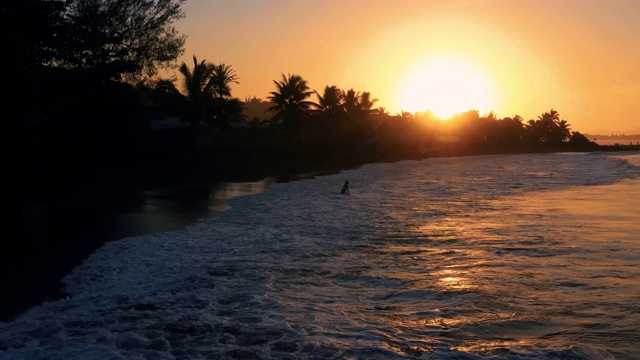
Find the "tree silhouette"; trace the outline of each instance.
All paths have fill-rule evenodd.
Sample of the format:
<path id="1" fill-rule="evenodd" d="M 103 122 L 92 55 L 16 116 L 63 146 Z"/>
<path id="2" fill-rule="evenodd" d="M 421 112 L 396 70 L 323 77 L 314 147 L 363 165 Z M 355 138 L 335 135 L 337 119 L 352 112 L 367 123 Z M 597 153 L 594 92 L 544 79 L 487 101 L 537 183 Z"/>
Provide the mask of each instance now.
<path id="1" fill-rule="evenodd" d="M 243 119 L 242 111 L 245 108 L 241 100 L 231 97 L 230 83 L 238 83 L 238 77 L 232 67 L 223 63 L 216 65 L 208 63 L 204 60 L 198 62 L 196 56 L 193 57 L 194 64 L 192 70 L 183 62 L 178 71 L 183 75 L 183 84 L 189 100 L 192 106 L 192 110 L 189 118 L 193 125 L 199 124 L 203 122 L 215 125 L 226 126 L 231 121 L 239 121 Z"/>
<path id="2" fill-rule="evenodd" d="M 525 128 L 523 122 L 523 118 L 519 115 L 514 115 L 513 117 L 509 117 L 501 119 L 500 133 L 500 137 L 503 144 L 512 145 L 516 145 L 522 142 L 525 138 Z"/>
<path id="3" fill-rule="evenodd" d="M 559 134 L 560 138 L 561 136 L 561 141 L 565 141 L 570 139 L 572 137 L 571 126 L 566 120 L 561 120 L 557 123 Z"/>
<path id="4" fill-rule="evenodd" d="M 346 113 L 350 114 L 354 114 L 360 110 L 360 93 L 351 88 L 350 90 L 344 91 L 342 96 L 343 100 L 343 107 Z"/>
<path id="5" fill-rule="evenodd" d="M 62 54 L 72 30 L 65 18 L 66 4 L 60 1 L 42 1 L 6 0 L 0 3 L 0 12 L 2 16 L 2 22 L 0 22 L 0 29 L 4 35 L 3 40 L 3 50 L 12 56 L 7 56 L 2 59 L 5 64 L 14 71 L 24 70 L 25 73 L 51 66 Z"/>
<path id="6" fill-rule="evenodd" d="M 377 98 L 372 98 L 370 92 L 363 92 L 360 96 L 358 102 L 359 106 L 359 110 L 366 113 L 371 113 L 374 105 L 378 100 Z"/>
<path id="7" fill-rule="evenodd" d="M 0 2 L 0 13 L 2 17 L 0 24 L 0 30 L 3 35 L 3 52 L 11 55 L 1 56 L 2 67 L 12 75 L 5 78 L 5 87 L 12 90 L 3 93 L 3 102 L 21 110 L 13 112 L 12 117 L 15 121 L 6 121 L 4 133 L 11 134 L 18 130 L 22 131 L 26 130 L 29 118 L 51 117 L 51 107 L 61 104 L 58 94 L 62 92 L 50 90 L 68 83 L 68 81 L 58 81 L 58 71 L 51 66 L 63 50 L 71 29 L 66 25 L 64 16 L 65 10 L 64 3 L 57 1 L 40 1 L 9 0 Z M 13 141 L 15 137 L 8 137 L 7 141 Z M 36 98 L 39 106 L 33 106 Z"/>
<path id="8" fill-rule="evenodd" d="M 554 144 L 560 143 L 570 138 L 571 133 L 570 126 L 565 120 L 560 120 L 559 114 L 556 110 L 552 109 L 551 110 L 540 115 L 537 120 L 530 120 L 528 123 L 528 130 L 531 137 L 539 142 Z"/>
<path id="9" fill-rule="evenodd" d="M 585 136 L 579 132 L 578 131 L 574 131 L 571 135 L 569 142 L 570 144 L 579 148 L 589 149 L 593 149 L 597 147 L 597 145 L 593 142 L 592 142 Z"/>
<path id="10" fill-rule="evenodd" d="M 544 113 L 538 117 L 539 123 L 542 127 L 543 138 L 543 142 L 552 143 L 558 142 L 556 129 L 556 122 L 560 120 L 558 112 L 552 109 L 548 112 Z"/>
<path id="11" fill-rule="evenodd" d="M 205 119 L 208 123 L 220 126 L 224 128 L 228 127 L 230 122 L 243 122 L 247 117 L 243 114 L 244 104 L 239 98 L 230 98 L 214 97 L 211 103 L 212 106 L 210 110 L 211 117 Z"/>
<path id="12" fill-rule="evenodd" d="M 214 69 L 211 80 L 213 87 L 213 95 L 222 98 L 231 96 L 230 83 L 234 83 L 239 84 L 238 77 L 234 69 L 229 65 L 221 63 L 217 65 L 214 65 Z"/>
<path id="13" fill-rule="evenodd" d="M 68 24 L 73 30 L 68 42 L 57 60 L 60 65 L 80 69 L 89 70 L 94 75 L 109 79 L 125 80 L 131 83 L 138 83 L 157 74 L 159 68 L 168 68 L 184 51 L 185 36 L 178 34 L 172 23 L 184 17 L 181 7 L 184 0 L 71 0 L 66 3 Z"/>
<path id="14" fill-rule="evenodd" d="M 309 87 L 306 81 L 301 76 L 294 74 L 282 75 L 282 80 L 273 80 L 276 87 L 276 91 L 270 92 L 269 98 L 275 105 L 266 110 L 269 111 L 276 111 L 276 113 L 272 118 L 272 122 L 282 124 L 283 128 L 289 130 L 293 130 L 299 127 L 301 121 L 308 116 L 308 111 L 313 107 L 318 107 L 319 105 L 311 101 L 306 100 L 314 93 Z"/>
<path id="15" fill-rule="evenodd" d="M 167 115 L 177 117 L 182 116 L 185 109 L 186 101 L 185 97 L 182 95 L 171 80 L 163 79 L 158 81 L 157 81 L 150 91 L 150 95 L 153 105 L 154 117 L 163 117 Z"/>
<path id="16" fill-rule="evenodd" d="M 544 128 L 542 125 L 542 120 L 537 120 L 531 119 L 527 121 L 526 130 L 527 138 L 528 142 L 533 143 L 540 143 L 544 142 L 545 136 L 544 132 Z"/>
<path id="17" fill-rule="evenodd" d="M 234 69 L 229 65 L 222 63 L 217 65 L 213 65 L 213 72 L 210 81 L 212 85 L 212 94 L 214 98 L 209 111 L 210 117 L 204 119 L 210 122 L 210 123 L 224 127 L 228 126 L 230 122 L 235 122 L 242 121 L 246 118 L 243 114 L 244 106 L 243 102 L 236 98 L 231 97 L 230 83 L 234 83 L 239 84 L 238 77 Z"/>
<path id="18" fill-rule="evenodd" d="M 361 93 L 354 90 L 353 88 L 346 91 L 340 89 L 335 86 L 326 86 L 321 96 L 317 91 L 315 92 L 319 101 L 318 106 L 318 110 L 323 113 L 332 115 L 336 115 L 340 113 L 352 114 L 369 114 L 375 111 L 372 106 L 379 100 L 372 97 L 370 92 L 365 92 Z"/>
<path id="19" fill-rule="evenodd" d="M 254 96 L 252 97 L 246 97 L 243 102 L 244 114 L 252 121 L 256 120 L 256 117 L 261 122 L 265 120 L 264 116 L 267 111 L 273 104 L 269 101 L 258 98 Z"/>
<path id="20" fill-rule="evenodd" d="M 314 92 L 318 98 L 318 105 L 317 107 L 320 112 L 330 115 L 335 115 L 339 113 L 343 112 L 342 102 L 343 98 L 342 91 L 338 87 L 334 85 L 335 86 L 325 86 L 324 90 L 322 95 L 316 91 Z"/>
<path id="21" fill-rule="evenodd" d="M 397 115 L 401 118 L 406 119 L 410 119 L 414 117 L 414 114 L 408 111 L 402 110 L 401 110 L 399 114 Z"/>
<path id="22" fill-rule="evenodd" d="M 390 115 L 389 111 L 385 108 L 387 107 L 377 107 L 379 108 L 375 109 L 375 113 L 382 115 Z"/>
<path id="23" fill-rule="evenodd" d="M 206 112 L 211 106 L 211 101 L 214 94 L 214 85 L 212 78 L 215 70 L 215 66 L 203 60 L 199 63 L 195 55 L 193 57 L 193 69 L 189 69 L 186 63 L 183 62 L 179 68 L 180 73 L 183 75 L 183 85 L 187 98 L 191 105 L 191 112 L 188 117 L 190 122 L 194 125 L 200 124 L 207 115 Z"/>

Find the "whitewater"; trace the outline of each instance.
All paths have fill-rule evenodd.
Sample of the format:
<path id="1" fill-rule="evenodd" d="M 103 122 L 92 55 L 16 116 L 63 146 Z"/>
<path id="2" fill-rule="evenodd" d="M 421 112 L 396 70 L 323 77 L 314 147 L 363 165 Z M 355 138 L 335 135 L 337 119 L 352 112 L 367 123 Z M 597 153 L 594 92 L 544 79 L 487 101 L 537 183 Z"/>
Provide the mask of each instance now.
<path id="1" fill-rule="evenodd" d="M 12 321 L 0 323 L 0 359 L 640 359 L 640 152 L 598 152 L 450 157 L 367 165 L 330 175 L 270 185 L 263 192 L 227 200 L 227 210 L 178 231 L 158 232 L 106 243 L 63 280 L 67 298 L 38 305 Z M 350 195 L 339 194 L 344 181 L 350 181 Z"/>

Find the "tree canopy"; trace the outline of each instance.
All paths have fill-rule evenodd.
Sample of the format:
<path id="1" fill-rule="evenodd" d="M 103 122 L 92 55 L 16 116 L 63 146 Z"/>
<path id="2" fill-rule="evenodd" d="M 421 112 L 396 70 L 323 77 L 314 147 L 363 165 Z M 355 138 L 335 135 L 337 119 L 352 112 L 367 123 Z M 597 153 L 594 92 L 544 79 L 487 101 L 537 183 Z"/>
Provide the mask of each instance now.
<path id="1" fill-rule="evenodd" d="M 168 66 L 183 53 L 185 36 L 178 34 L 172 23 L 185 16 L 180 7 L 185 0 L 68 0 L 67 5 L 66 18 L 68 23 L 75 31 L 69 36 L 66 51 L 57 58 L 59 65 L 76 68 L 93 70 L 108 78 L 118 79 L 122 77 L 131 82 L 135 82 L 156 75 L 159 68 Z"/>
<path id="2" fill-rule="evenodd" d="M 72 70 L 82 70 L 85 75 L 89 74 L 98 79 L 124 80 L 134 84 L 157 74 L 159 69 L 171 66 L 184 50 L 185 36 L 178 33 L 172 23 L 185 16 L 180 6 L 187 0 L 9 0 L 0 5 L 3 15 L 3 33 L 8 34 L 9 40 L 7 44 L 9 52 L 16 54 L 16 63 L 25 72 L 44 67 Z"/>
<path id="3" fill-rule="evenodd" d="M 308 85 L 307 81 L 303 79 L 300 75 L 294 74 L 285 75 L 281 73 L 281 80 L 273 80 L 277 90 L 271 92 L 269 98 L 275 105 L 267 110 L 276 112 L 272 119 L 275 122 L 281 123 L 284 128 L 291 129 L 298 127 L 301 120 L 307 117 L 308 111 L 314 107 L 319 105 L 307 99 L 314 93 Z"/>
<path id="4" fill-rule="evenodd" d="M 6 38 L 5 51 L 13 56 L 3 56 L 4 67 L 13 73 L 8 79 L 8 102 L 21 109 L 16 116 L 18 121 L 11 125 L 16 130 L 24 131 L 30 122 L 40 119 L 81 119 L 128 115 L 124 113 L 133 108 L 128 104 L 113 104 L 102 110 L 103 103 L 125 100 L 113 91 L 124 88 L 109 83 L 115 82 L 133 85 L 144 85 L 158 73 L 159 69 L 175 66 L 175 61 L 184 51 L 185 36 L 178 33 L 173 23 L 184 16 L 181 6 L 187 0 L 5 0 L 0 5 L 2 30 Z"/>
<path id="5" fill-rule="evenodd" d="M 239 99 L 231 98 L 230 83 L 239 83 L 237 74 L 233 68 L 229 65 L 222 63 L 215 65 L 204 60 L 199 62 L 194 54 L 193 59 L 193 69 L 189 69 L 188 65 L 184 62 L 180 65 L 179 70 L 183 77 L 183 85 L 187 98 L 191 105 L 191 114 L 188 119 L 195 125 L 203 121 L 225 123 L 232 120 L 241 119 L 242 103 Z"/>

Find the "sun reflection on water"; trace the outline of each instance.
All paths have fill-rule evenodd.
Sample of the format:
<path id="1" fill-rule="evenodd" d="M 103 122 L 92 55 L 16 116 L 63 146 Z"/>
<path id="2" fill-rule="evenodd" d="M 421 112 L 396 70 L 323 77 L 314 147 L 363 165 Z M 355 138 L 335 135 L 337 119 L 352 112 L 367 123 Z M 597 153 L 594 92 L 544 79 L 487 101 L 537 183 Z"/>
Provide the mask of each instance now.
<path id="1" fill-rule="evenodd" d="M 627 334 L 632 328 L 623 319 L 630 311 L 625 305 L 637 292 L 637 272 L 633 266 L 639 255 L 633 252 L 620 256 L 637 224 L 636 202 L 630 201 L 622 211 L 606 199 L 609 194 L 622 199 L 629 183 L 612 186 L 546 191 L 481 199 L 472 195 L 459 199 L 421 198 L 419 192 L 401 201 L 378 202 L 381 217 L 373 234 L 357 241 L 357 251 L 336 251 L 340 259 L 334 263 L 328 258 L 320 265 L 334 264 L 324 288 L 332 291 L 314 295 L 298 290 L 293 291 L 298 302 L 318 304 L 312 323 L 305 328 L 320 338 L 327 335 L 336 346 L 385 349 L 401 356 L 417 357 L 446 349 L 490 357 L 501 356 L 512 351 L 518 354 L 538 354 L 539 349 L 564 351 L 585 345 L 583 333 L 593 337 L 595 326 L 607 331 L 614 327 L 622 327 Z M 343 244 L 347 249 L 354 246 L 346 239 Z M 594 339 L 602 349 L 607 342 Z M 352 334 L 347 341 L 341 334 Z"/>

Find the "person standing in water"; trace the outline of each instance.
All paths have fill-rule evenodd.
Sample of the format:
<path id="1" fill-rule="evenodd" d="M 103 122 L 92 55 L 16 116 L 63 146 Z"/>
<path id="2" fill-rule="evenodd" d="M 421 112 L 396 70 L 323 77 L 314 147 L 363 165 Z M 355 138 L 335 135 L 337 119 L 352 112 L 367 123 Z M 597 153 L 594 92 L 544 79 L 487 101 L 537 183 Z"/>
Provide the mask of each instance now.
<path id="1" fill-rule="evenodd" d="M 349 194 L 349 181 L 345 181 L 345 182 L 342 188 L 341 193 L 342 194 Z"/>

